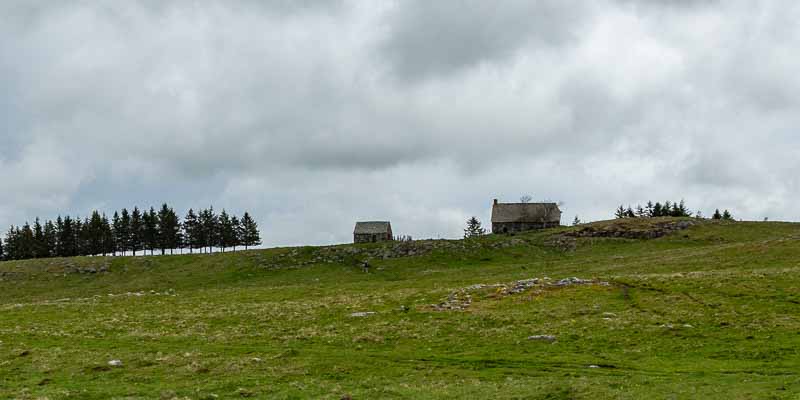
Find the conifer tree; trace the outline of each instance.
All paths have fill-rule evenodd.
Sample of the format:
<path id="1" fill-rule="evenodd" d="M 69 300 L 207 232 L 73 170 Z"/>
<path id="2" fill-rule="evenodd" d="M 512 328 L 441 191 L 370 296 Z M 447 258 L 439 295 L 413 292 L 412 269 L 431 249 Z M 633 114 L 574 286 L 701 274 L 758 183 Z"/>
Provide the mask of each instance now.
<path id="1" fill-rule="evenodd" d="M 645 212 L 647 217 L 653 217 L 654 211 L 654 204 L 651 202 L 653 201 L 648 201 L 645 207 Z"/>
<path id="2" fill-rule="evenodd" d="M 228 214 L 224 208 L 218 218 L 218 223 L 219 247 L 221 247 L 223 253 L 225 249 L 233 246 L 234 238 L 235 234 L 231 220 Z"/>
<path id="3" fill-rule="evenodd" d="M 733 218 L 729 211 L 727 210 L 728 209 L 724 210 L 722 215 L 720 219 L 730 221 L 734 219 Z"/>
<path id="4" fill-rule="evenodd" d="M 104 212 L 101 217 L 101 239 L 102 255 L 105 256 L 109 254 L 113 254 L 115 251 L 115 240 L 114 235 L 111 224 L 106 214 Z"/>
<path id="5" fill-rule="evenodd" d="M 158 216 L 152 206 L 151 209 L 143 214 L 143 235 L 144 247 L 149 250 L 151 255 L 153 255 L 155 249 L 159 247 Z"/>
<path id="6" fill-rule="evenodd" d="M 241 223 L 238 217 L 234 215 L 231 219 L 231 225 L 233 237 L 233 240 L 231 244 L 234 252 L 236 251 L 236 247 L 242 245 L 242 236 L 243 236 Z"/>
<path id="7" fill-rule="evenodd" d="M 242 227 L 243 231 L 243 238 L 242 242 L 246 250 L 250 247 L 260 245 L 261 243 L 260 235 L 257 224 L 251 217 L 248 212 L 245 212 L 241 220 Z"/>
<path id="8" fill-rule="evenodd" d="M 0 261 L 4 260 L 6 259 L 5 255 L 5 251 L 2 238 L 0 238 Z"/>
<path id="9" fill-rule="evenodd" d="M 34 222 L 33 229 L 33 242 L 31 246 L 34 258 L 43 258 L 47 256 L 46 244 L 45 244 L 43 227 L 40 222 L 40 218 L 36 217 Z"/>
<path id="10" fill-rule="evenodd" d="M 578 215 L 576 215 L 572 223 L 573 226 L 577 226 L 581 224 L 581 220 L 580 220 Z"/>
<path id="11" fill-rule="evenodd" d="M 719 210 L 720 209 L 716 209 L 713 215 L 712 214 L 712 219 L 717 220 L 721 220 L 723 216 L 722 215 Z"/>
<path id="12" fill-rule="evenodd" d="M 464 238 L 466 239 L 480 236 L 485 234 L 486 230 L 481 226 L 481 222 L 474 216 L 473 216 L 466 221 L 467 226 L 464 230 Z"/>
<path id="13" fill-rule="evenodd" d="M 45 223 L 43 232 L 44 240 L 44 247 L 46 251 L 46 257 L 52 257 L 56 255 L 57 241 L 57 233 L 55 224 L 49 220 Z"/>
<path id="14" fill-rule="evenodd" d="M 623 205 L 620 205 L 615 212 L 615 217 L 618 219 L 625 218 L 626 216 L 626 211 Z"/>
<path id="15" fill-rule="evenodd" d="M 183 228 L 184 234 L 184 245 L 189 248 L 191 254 L 196 246 L 198 242 L 198 218 L 191 207 L 184 218 Z"/>
<path id="16" fill-rule="evenodd" d="M 125 252 L 131 250 L 131 237 L 132 233 L 131 226 L 131 217 L 129 211 L 123 207 L 121 214 L 121 223 L 122 229 L 120 233 L 121 235 L 121 243 L 124 256 Z"/>
<path id="17" fill-rule="evenodd" d="M 141 211 L 136 206 L 131 213 L 130 222 L 130 249 L 135 257 L 137 252 L 142 249 L 143 235 L 143 224 Z"/>

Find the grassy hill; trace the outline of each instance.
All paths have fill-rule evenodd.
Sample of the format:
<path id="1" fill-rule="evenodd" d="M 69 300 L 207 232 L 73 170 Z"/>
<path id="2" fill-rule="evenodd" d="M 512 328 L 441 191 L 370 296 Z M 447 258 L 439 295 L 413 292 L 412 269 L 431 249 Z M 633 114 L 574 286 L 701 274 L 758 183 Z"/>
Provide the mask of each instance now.
<path id="1" fill-rule="evenodd" d="M 797 399 L 800 392 L 800 223 L 703 222 L 690 224 L 680 219 L 611 221 L 515 236 L 489 236 L 476 240 L 286 248 L 208 255 L 57 259 L 0 263 L 0 398 L 41 399 L 137 399 L 298 398 L 357 399 L 400 398 L 553 399 L 644 398 Z M 121 360 L 122 366 L 109 366 L 109 360 Z"/>

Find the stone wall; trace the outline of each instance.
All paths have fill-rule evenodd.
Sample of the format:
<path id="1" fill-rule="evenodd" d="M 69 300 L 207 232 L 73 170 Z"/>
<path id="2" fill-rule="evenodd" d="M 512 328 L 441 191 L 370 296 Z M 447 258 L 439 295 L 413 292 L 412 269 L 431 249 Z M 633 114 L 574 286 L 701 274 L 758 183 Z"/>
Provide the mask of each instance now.
<path id="1" fill-rule="evenodd" d="M 508 223 L 492 223 L 492 233 L 498 234 L 509 233 L 516 233 L 540 229 L 556 227 L 560 226 L 560 223 L 551 222 L 539 223 L 517 222 L 510 222 Z"/>
<path id="2" fill-rule="evenodd" d="M 389 241 L 391 240 L 391 236 L 384 234 L 354 234 L 354 243 L 367 243 L 378 242 Z"/>

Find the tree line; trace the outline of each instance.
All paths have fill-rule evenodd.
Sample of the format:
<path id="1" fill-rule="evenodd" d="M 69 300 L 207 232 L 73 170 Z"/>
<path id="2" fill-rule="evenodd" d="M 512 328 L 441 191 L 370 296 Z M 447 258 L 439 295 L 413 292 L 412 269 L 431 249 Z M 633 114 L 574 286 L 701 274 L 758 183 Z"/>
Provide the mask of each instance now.
<path id="1" fill-rule="evenodd" d="M 214 247 L 224 250 L 261 245 L 259 227 L 247 211 L 240 218 L 223 210 L 218 215 L 212 207 L 196 212 L 190 208 L 182 222 L 175 211 L 165 203 L 157 212 L 153 207 L 144 211 L 135 206 L 131 212 L 124 208 L 109 219 L 106 214 L 95 211 L 85 218 L 65 216 L 43 222 L 37 217 L 32 225 L 27 222 L 21 226 L 11 226 L 5 236 L 5 242 L 0 237 L 0 260 L 16 260 L 36 258 L 82 256 L 133 255 L 159 252 L 163 255 L 167 253 L 173 254 L 175 249 L 188 249 L 191 254 L 196 250 L 200 252 L 211 252 Z"/>
<path id="2" fill-rule="evenodd" d="M 635 208 L 628 206 L 627 208 L 621 205 L 615 210 L 614 214 L 616 218 L 643 218 L 666 217 L 690 217 L 694 216 L 698 218 L 703 218 L 702 213 L 699 211 L 694 215 L 686 206 L 683 200 L 676 202 L 665 201 L 665 203 L 648 201 L 644 207 L 638 204 Z M 712 219 L 729 220 L 734 220 L 728 209 L 721 213 L 718 208 L 712 216 Z"/>

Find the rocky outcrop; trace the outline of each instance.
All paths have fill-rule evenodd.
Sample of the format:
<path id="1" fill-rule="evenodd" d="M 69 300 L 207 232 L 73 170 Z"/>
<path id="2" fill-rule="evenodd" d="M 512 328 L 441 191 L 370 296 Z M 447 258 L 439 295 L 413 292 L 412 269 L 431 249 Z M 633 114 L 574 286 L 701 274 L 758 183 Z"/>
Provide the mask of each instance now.
<path id="1" fill-rule="evenodd" d="M 651 223 L 629 223 L 624 220 L 618 222 L 600 225 L 589 225 L 570 232 L 564 233 L 563 236 L 572 237 L 603 237 L 637 239 L 653 239 L 662 237 L 677 231 L 683 230 L 691 227 L 699 222 L 691 220 L 679 220 L 663 221 Z"/>

